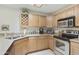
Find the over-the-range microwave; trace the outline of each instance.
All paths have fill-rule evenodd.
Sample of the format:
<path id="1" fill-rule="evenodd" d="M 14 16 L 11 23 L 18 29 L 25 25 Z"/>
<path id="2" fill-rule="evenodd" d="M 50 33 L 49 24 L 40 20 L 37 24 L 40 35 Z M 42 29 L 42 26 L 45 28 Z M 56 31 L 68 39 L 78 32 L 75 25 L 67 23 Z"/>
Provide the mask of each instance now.
<path id="1" fill-rule="evenodd" d="M 75 16 L 70 16 L 72 17 L 62 18 L 64 19 L 59 19 L 57 22 L 57 26 L 60 27 L 67 27 L 65 28 L 70 27 L 75 27 Z"/>

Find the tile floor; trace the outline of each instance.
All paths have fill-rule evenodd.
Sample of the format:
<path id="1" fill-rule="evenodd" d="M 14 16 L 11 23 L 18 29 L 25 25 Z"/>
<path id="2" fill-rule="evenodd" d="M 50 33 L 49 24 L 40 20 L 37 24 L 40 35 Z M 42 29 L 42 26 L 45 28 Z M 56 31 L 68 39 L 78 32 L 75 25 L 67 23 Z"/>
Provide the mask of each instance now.
<path id="1" fill-rule="evenodd" d="M 54 52 L 53 52 L 49 49 L 47 50 L 45 50 L 33 53 L 27 54 L 30 55 L 55 55 Z"/>

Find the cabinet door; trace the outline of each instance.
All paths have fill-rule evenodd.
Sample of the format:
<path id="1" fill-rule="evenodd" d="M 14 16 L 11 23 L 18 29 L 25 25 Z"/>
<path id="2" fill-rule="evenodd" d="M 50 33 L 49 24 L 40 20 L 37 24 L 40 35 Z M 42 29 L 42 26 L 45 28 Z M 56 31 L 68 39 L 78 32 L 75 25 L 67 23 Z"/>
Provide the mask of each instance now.
<path id="1" fill-rule="evenodd" d="M 66 9 L 65 11 L 63 11 L 59 13 L 60 17 L 60 19 L 65 18 L 67 17 L 69 13 L 68 14 Z"/>
<path id="2" fill-rule="evenodd" d="M 15 55 L 15 48 L 14 44 L 12 44 L 8 51 L 9 53 L 9 55 Z"/>
<path id="3" fill-rule="evenodd" d="M 37 37 L 30 37 L 29 40 L 29 46 L 28 44 L 29 48 L 29 52 L 36 51 L 37 49 Z"/>
<path id="4" fill-rule="evenodd" d="M 74 7 L 74 15 L 76 16 L 75 23 L 76 26 L 79 26 L 79 5 L 78 5 Z"/>
<path id="5" fill-rule="evenodd" d="M 69 8 L 66 12 L 66 16 L 69 17 L 74 15 L 74 8 L 72 7 L 73 8 Z"/>
<path id="6" fill-rule="evenodd" d="M 53 50 L 54 48 L 54 41 L 52 40 L 55 40 L 51 37 L 48 37 L 49 43 L 49 48 Z"/>
<path id="7" fill-rule="evenodd" d="M 39 18 L 38 20 L 39 16 L 38 15 L 30 14 L 29 15 L 29 26 L 39 26 Z"/>
<path id="8" fill-rule="evenodd" d="M 46 26 L 49 27 L 53 27 L 53 23 L 54 19 L 53 16 L 47 16 L 46 19 Z"/>
<path id="9" fill-rule="evenodd" d="M 71 55 L 79 55 L 79 43 L 73 42 L 71 42 Z"/>
<path id="10" fill-rule="evenodd" d="M 23 40 L 19 40 L 14 43 L 14 47 L 15 55 L 23 55 L 27 53 L 28 53 L 28 39 L 21 39 Z"/>
<path id="11" fill-rule="evenodd" d="M 57 22 L 58 18 L 55 14 L 53 22 L 53 27 L 57 27 Z"/>
<path id="12" fill-rule="evenodd" d="M 41 27 L 42 26 L 46 26 L 46 17 L 44 16 L 39 16 L 39 26 Z"/>
<path id="13" fill-rule="evenodd" d="M 37 45 L 38 45 L 37 48 L 38 46 L 38 50 L 44 49 L 48 48 L 48 39 L 45 37 L 39 37 Z"/>
<path id="14" fill-rule="evenodd" d="M 76 15 L 75 24 L 75 26 L 79 26 L 79 15 Z"/>

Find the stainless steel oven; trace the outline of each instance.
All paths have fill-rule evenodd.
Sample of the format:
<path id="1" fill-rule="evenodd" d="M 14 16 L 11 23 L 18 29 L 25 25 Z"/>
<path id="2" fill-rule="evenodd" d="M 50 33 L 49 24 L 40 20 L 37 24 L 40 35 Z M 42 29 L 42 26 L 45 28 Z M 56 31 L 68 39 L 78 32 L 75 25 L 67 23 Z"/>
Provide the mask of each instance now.
<path id="1" fill-rule="evenodd" d="M 69 42 L 67 41 L 61 40 L 56 38 L 55 41 L 55 45 L 54 43 L 55 47 L 54 46 L 55 50 L 54 52 L 57 54 L 69 55 Z"/>

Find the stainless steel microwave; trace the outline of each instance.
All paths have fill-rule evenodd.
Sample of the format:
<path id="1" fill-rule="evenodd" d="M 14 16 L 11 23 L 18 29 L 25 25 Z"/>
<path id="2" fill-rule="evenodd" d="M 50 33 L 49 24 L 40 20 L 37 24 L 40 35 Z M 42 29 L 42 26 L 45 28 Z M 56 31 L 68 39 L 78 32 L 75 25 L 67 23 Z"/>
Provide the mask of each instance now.
<path id="1" fill-rule="evenodd" d="M 58 20 L 58 24 L 57 22 L 58 27 L 74 27 L 75 25 L 75 16 L 70 16 L 72 17 L 68 17 L 63 19 Z"/>

